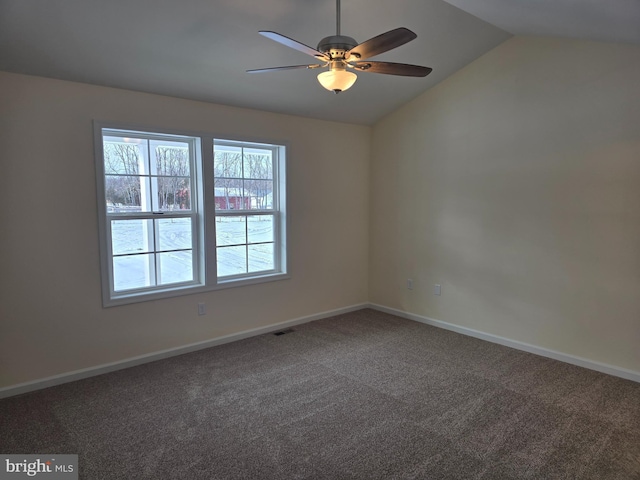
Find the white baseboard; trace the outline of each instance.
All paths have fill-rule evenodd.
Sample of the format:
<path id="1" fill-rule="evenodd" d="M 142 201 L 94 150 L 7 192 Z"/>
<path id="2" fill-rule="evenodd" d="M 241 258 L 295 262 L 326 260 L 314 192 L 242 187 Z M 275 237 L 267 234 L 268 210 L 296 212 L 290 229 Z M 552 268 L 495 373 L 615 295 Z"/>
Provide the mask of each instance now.
<path id="1" fill-rule="evenodd" d="M 248 330 L 204 341 L 134 357 L 110 363 L 64 373 L 37 380 L 0 388 L 0 398 L 4 398 L 22 394 L 74 381 L 147 363 L 200 350 L 227 343 L 267 333 L 317 320 L 355 311 L 367 308 L 370 304 L 360 304 L 302 317 L 266 326 Z"/>
<path id="2" fill-rule="evenodd" d="M 555 351 L 449 323 L 377 304 L 364 303 L 298 318 L 278 323 L 183 346 L 134 357 L 106 364 L 65 373 L 33 381 L 0 388 L 0 398 L 9 397 L 123 369 L 224 344 L 329 317 L 369 308 L 440 328 L 448 330 L 564 362 L 626 379 L 640 383 L 640 372 L 630 370 Z"/>
<path id="3" fill-rule="evenodd" d="M 604 373 L 630 380 L 640 383 L 640 372 L 606 364 L 537 346 L 490 334 L 442 321 L 433 319 L 404 311 L 376 304 L 369 304 L 369 308 L 401 317 L 459 333 L 524 351 Z"/>

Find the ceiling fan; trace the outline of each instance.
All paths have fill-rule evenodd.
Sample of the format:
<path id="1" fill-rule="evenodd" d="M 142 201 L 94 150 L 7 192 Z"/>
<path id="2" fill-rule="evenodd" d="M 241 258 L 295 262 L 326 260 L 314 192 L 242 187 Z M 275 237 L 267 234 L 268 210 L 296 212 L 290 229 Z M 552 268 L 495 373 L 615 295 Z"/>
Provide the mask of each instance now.
<path id="1" fill-rule="evenodd" d="M 311 56 L 321 63 L 277 67 L 248 70 L 247 73 L 257 73 L 296 69 L 314 69 L 330 67 L 318 75 L 318 80 L 322 86 L 328 90 L 339 93 L 348 89 L 356 82 L 357 75 L 350 70 L 402 76 L 425 77 L 433 70 L 427 67 L 400 63 L 373 61 L 367 59 L 398 47 L 416 38 L 417 34 L 406 28 L 397 28 L 372 38 L 359 44 L 351 37 L 340 35 L 340 0 L 336 0 L 337 20 L 337 30 L 336 35 L 326 37 L 321 40 L 316 49 L 273 31 L 259 31 L 260 34 L 277 42 Z"/>

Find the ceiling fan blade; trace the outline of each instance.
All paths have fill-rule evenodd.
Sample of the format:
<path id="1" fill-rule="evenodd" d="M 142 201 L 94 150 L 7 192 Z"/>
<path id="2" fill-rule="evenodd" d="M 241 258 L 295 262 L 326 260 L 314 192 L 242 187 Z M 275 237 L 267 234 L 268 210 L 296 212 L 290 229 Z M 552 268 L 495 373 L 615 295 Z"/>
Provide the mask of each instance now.
<path id="1" fill-rule="evenodd" d="M 365 61 L 361 62 L 349 62 L 356 70 L 361 71 L 376 73 L 404 76 L 420 77 L 424 77 L 432 72 L 432 68 L 407 64 L 386 62 Z"/>
<path id="2" fill-rule="evenodd" d="M 290 38 L 275 32 L 271 31 L 259 31 L 260 34 L 268 38 L 286 46 L 292 48 L 308 55 L 313 56 L 321 60 L 328 61 L 329 59 L 325 54 L 315 49 Z"/>
<path id="3" fill-rule="evenodd" d="M 258 69 L 247 70 L 246 73 L 258 73 L 276 71 L 286 70 L 299 69 L 313 69 L 323 67 L 323 65 L 319 64 L 312 64 L 310 65 L 298 65 L 288 66 L 274 67 Z"/>
<path id="4" fill-rule="evenodd" d="M 349 54 L 355 56 L 359 59 L 365 59 L 385 52 L 400 46 L 416 38 L 417 34 L 406 28 L 400 27 L 372 38 L 358 45 L 350 50 Z"/>

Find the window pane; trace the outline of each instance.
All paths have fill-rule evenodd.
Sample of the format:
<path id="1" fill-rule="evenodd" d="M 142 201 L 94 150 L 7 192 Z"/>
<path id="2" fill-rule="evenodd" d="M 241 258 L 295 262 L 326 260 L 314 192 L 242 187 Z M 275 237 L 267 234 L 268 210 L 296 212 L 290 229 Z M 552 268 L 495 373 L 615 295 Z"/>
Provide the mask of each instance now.
<path id="1" fill-rule="evenodd" d="M 144 220 L 115 220 L 111 221 L 111 237 L 112 251 L 113 255 L 117 255 L 135 253 L 152 252 L 154 248 L 153 231 L 153 220 Z"/>
<path id="2" fill-rule="evenodd" d="M 247 221 L 248 243 L 273 242 L 274 240 L 273 225 L 273 215 L 254 215 L 247 217 Z"/>
<path id="3" fill-rule="evenodd" d="M 154 206 L 154 211 L 162 211 L 191 210 L 191 187 L 189 178 L 179 177 L 153 177 L 152 182 L 157 192 L 157 202 Z"/>
<path id="4" fill-rule="evenodd" d="M 217 248 L 217 273 L 219 277 L 232 275 L 243 274 L 247 272 L 246 261 L 246 246 L 235 246 L 233 247 L 221 247 Z"/>
<path id="5" fill-rule="evenodd" d="M 246 244 L 246 220 L 244 216 L 240 217 L 234 217 L 219 217 L 216 221 L 216 245 L 218 246 L 233 245 Z"/>
<path id="6" fill-rule="evenodd" d="M 156 224 L 158 229 L 157 246 L 157 250 L 161 251 L 187 249 L 192 249 L 192 222 L 191 218 L 173 218 L 169 219 L 164 219 L 156 220 Z"/>
<path id="7" fill-rule="evenodd" d="M 104 154 L 104 166 L 106 174 L 138 175 L 147 173 L 147 146 L 145 140 L 120 137 L 108 136 L 104 138 L 103 146 Z"/>
<path id="8" fill-rule="evenodd" d="M 150 186 L 148 177 L 132 176 L 121 176 L 105 175 L 105 192 L 107 207 L 107 212 L 111 213 L 136 212 L 150 212 Z"/>
<path id="9" fill-rule="evenodd" d="M 273 181 L 269 180 L 245 180 L 245 195 L 250 198 L 249 205 L 250 209 L 273 209 Z"/>
<path id="10" fill-rule="evenodd" d="M 151 157 L 151 174 L 163 176 L 190 176 L 190 166 L 189 145 L 187 142 L 167 141 L 166 140 L 160 141 L 155 140 L 150 142 L 153 154 Z"/>
<path id="11" fill-rule="evenodd" d="M 272 151 L 270 150 L 260 149 L 244 148 L 244 178 L 249 179 L 273 179 L 273 172 Z"/>
<path id="12" fill-rule="evenodd" d="M 170 252 L 158 254 L 160 265 L 159 271 L 160 275 L 159 284 L 164 285 L 173 283 L 188 282 L 193 280 L 193 272 L 192 251 L 181 251 L 179 252 Z"/>
<path id="13" fill-rule="evenodd" d="M 242 180 L 232 179 L 215 179 L 214 188 L 215 205 L 217 210 L 229 210 L 248 209 L 250 205 L 249 198 L 244 199 L 244 192 Z"/>
<path id="14" fill-rule="evenodd" d="M 214 145 L 214 176 L 224 178 L 242 178 L 242 149 L 239 147 L 233 147 Z"/>
<path id="15" fill-rule="evenodd" d="M 143 254 L 141 255 L 133 255 L 118 257 L 113 257 L 114 290 L 119 291 L 155 286 L 155 268 L 153 254 Z"/>
<path id="16" fill-rule="evenodd" d="M 268 244 L 250 245 L 248 247 L 248 272 L 254 272 L 272 270 L 274 269 L 274 254 L 273 243 Z"/>

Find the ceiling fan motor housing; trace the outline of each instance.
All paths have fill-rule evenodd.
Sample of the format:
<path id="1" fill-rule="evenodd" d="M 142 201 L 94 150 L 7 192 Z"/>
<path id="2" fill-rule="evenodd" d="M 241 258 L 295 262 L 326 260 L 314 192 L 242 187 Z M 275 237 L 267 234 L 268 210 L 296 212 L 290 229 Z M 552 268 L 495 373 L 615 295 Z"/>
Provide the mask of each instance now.
<path id="1" fill-rule="evenodd" d="M 331 57 L 331 59 L 344 58 L 345 53 L 359 44 L 351 37 L 340 35 L 324 37 L 318 44 L 317 50 L 321 52 L 325 53 Z"/>

